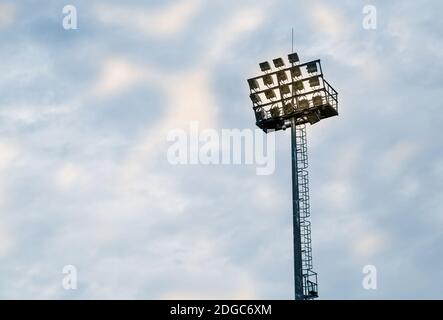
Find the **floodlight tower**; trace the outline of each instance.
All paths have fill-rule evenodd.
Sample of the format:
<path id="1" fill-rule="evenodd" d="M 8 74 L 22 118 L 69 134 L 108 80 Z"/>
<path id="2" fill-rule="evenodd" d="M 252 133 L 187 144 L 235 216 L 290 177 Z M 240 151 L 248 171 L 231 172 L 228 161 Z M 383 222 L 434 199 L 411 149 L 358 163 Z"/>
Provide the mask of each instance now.
<path id="1" fill-rule="evenodd" d="M 307 151 L 306 128 L 307 123 L 314 124 L 324 119 L 338 115 L 338 94 L 324 78 L 320 60 L 316 60 L 305 63 L 300 63 L 297 53 L 290 53 L 288 57 L 290 67 L 286 66 L 282 58 L 273 59 L 273 69 L 268 61 L 259 64 L 263 75 L 248 79 L 251 98 L 256 119 L 256 125 L 266 133 L 291 128 L 292 158 L 292 178 L 294 269 L 295 300 L 306 300 L 318 298 L 317 273 L 313 272 L 312 259 L 311 230 L 309 196 L 308 161 Z"/>

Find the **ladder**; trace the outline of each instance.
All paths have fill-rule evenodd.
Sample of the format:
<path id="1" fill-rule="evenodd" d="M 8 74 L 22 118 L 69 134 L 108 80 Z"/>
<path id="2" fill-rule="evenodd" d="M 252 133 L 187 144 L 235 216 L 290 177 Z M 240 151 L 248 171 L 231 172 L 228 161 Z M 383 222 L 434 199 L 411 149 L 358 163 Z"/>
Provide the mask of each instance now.
<path id="1" fill-rule="evenodd" d="M 306 130 L 306 124 L 296 126 L 296 142 L 297 164 L 297 170 L 299 198 L 300 227 L 302 260 L 303 288 L 304 299 L 313 299 L 318 297 L 317 273 L 313 272 L 311 231 L 311 224 L 309 220 L 310 216 L 309 189 L 308 158 Z"/>

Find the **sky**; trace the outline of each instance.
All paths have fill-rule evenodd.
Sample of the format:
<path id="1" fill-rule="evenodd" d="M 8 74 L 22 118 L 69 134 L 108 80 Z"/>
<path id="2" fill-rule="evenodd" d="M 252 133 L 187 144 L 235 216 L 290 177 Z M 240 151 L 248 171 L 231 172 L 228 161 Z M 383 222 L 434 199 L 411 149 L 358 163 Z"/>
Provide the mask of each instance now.
<path id="1" fill-rule="evenodd" d="M 196 121 L 202 129 L 254 129 L 255 121 L 246 80 L 259 74 L 258 62 L 286 56 L 291 50 L 291 28 L 294 28 L 294 47 L 303 62 L 320 58 L 327 79 L 339 93 L 339 116 L 308 127 L 314 271 L 318 272 L 320 299 L 443 299 L 443 148 L 441 94 L 443 79 L 443 23 L 439 15 L 443 8 L 441 0 L 401 1 L 178 0 L 174 1 L 23 0 L 0 2 L 0 299 L 293 299 L 290 132 L 276 132 L 275 173 L 264 176 L 257 175 L 255 165 L 172 165 L 167 160 L 168 133 Z M 63 7 L 68 4 L 76 7 L 78 22 L 76 30 L 65 30 Z M 365 265 L 377 268 L 377 288 L 369 291 L 362 286 Z M 75 290 L 65 290 L 63 267 L 74 266 L 79 280 Z M 377 29 L 363 28 L 365 5 L 373 5 L 377 11 Z"/>

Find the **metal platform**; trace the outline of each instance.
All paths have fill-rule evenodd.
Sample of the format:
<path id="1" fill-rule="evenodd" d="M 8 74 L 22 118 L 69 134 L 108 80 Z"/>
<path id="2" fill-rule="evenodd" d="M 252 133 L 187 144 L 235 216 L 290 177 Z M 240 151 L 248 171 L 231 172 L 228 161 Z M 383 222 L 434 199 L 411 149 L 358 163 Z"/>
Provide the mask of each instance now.
<path id="1" fill-rule="evenodd" d="M 324 119 L 336 116 L 338 116 L 338 112 L 331 104 L 327 103 L 321 105 L 310 108 L 306 110 L 296 110 L 293 114 L 289 115 L 284 115 L 275 118 L 270 115 L 262 118 L 257 119 L 256 125 L 260 128 L 266 132 L 273 130 L 277 131 L 285 128 L 285 123 L 293 117 L 295 117 L 297 125 L 302 125 L 307 123 L 314 124 Z"/>

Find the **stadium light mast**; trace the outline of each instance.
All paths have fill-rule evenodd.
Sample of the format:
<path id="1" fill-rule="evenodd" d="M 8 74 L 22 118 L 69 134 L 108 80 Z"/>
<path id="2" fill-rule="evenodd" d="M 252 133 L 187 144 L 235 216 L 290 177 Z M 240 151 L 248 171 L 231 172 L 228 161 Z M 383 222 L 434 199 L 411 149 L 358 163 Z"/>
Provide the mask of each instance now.
<path id="1" fill-rule="evenodd" d="M 317 273 L 313 271 L 312 257 L 311 230 L 309 196 L 308 161 L 306 133 L 306 124 L 310 123 L 312 125 L 324 119 L 338 115 L 338 93 L 324 78 L 320 60 L 316 60 L 301 64 L 297 53 L 288 54 L 289 66 L 288 68 L 282 58 L 273 59 L 273 69 L 268 61 L 258 64 L 263 74 L 248 80 L 250 95 L 256 119 L 256 125 L 266 133 L 291 128 L 292 180 L 294 264 L 294 287 L 296 300 L 306 300 L 318 298 Z"/>

